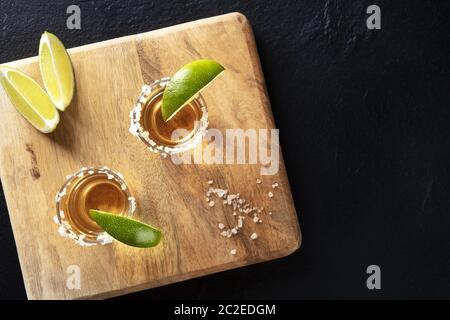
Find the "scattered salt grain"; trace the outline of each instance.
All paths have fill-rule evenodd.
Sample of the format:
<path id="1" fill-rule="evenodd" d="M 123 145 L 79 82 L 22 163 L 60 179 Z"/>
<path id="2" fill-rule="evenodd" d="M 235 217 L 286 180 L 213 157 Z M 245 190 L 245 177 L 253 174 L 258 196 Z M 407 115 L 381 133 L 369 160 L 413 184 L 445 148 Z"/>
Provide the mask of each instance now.
<path id="1" fill-rule="evenodd" d="M 256 183 L 259 184 L 262 182 L 260 179 L 256 179 Z"/>
<path id="2" fill-rule="evenodd" d="M 272 198 L 274 196 L 272 192 L 269 192 L 268 194 L 269 198 Z"/>
<path id="3" fill-rule="evenodd" d="M 210 185 L 214 184 L 213 183 L 213 180 L 209 180 L 207 183 Z"/>
<path id="4" fill-rule="evenodd" d="M 279 186 L 278 183 L 277 184 L 276 182 L 272 184 L 272 188 L 274 189 L 278 187 Z"/>
<path id="5" fill-rule="evenodd" d="M 224 229 L 225 227 L 226 226 L 222 223 L 218 223 L 220 224 L 218 226 L 220 230 Z"/>
<path id="6" fill-rule="evenodd" d="M 230 252 L 231 255 L 236 255 L 237 250 L 236 249 L 232 249 Z"/>
<path id="7" fill-rule="evenodd" d="M 208 207 L 213 207 L 215 204 L 216 203 L 212 200 L 211 200 L 208 205 L 210 206 Z"/>
<path id="8" fill-rule="evenodd" d="M 251 233 L 253 234 L 249 237 L 253 240 L 254 240 L 258 238 L 258 235 L 255 233 Z"/>

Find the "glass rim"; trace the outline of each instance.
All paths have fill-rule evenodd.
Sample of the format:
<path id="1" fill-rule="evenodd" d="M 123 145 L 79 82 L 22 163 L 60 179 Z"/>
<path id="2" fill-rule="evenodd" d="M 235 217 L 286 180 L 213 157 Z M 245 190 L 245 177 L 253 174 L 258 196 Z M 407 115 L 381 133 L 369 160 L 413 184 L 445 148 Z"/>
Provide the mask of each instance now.
<path id="1" fill-rule="evenodd" d="M 147 102 L 148 96 L 152 93 L 154 88 L 160 87 L 164 88 L 170 80 L 170 77 L 163 77 L 163 78 L 156 80 L 149 85 L 145 84 L 142 88 L 140 93 L 130 113 L 130 118 L 131 122 L 129 132 L 138 137 L 147 147 L 151 151 L 155 153 L 159 153 L 164 157 L 174 154 L 181 153 L 194 148 L 201 142 L 206 133 L 208 125 L 208 112 L 207 105 L 201 93 L 198 93 L 194 99 L 199 103 L 201 110 L 201 117 L 198 125 L 194 133 L 190 139 L 174 146 L 169 146 L 158 143 L 151 138 L 150 132 L 144 129 L 141 124 L 140 121 L 143 109 L 143 105 Z"/>
<path id="2" fill-rule="evenodd" d="M 74 232 L 70 220 L 66 218 L 65 213 L 61 208 L 61 203 L 67 195 L 66 192 L 71 183 L 77 178 L 98 173 L 110 176 L 121 185 L 122 190 L 126 193 L 128 202 L 128 209 L 125 216 L 129 217 L 132 216 L 136 209 L 136 201 L 129 187 L 121 173 L 114 171 L 104 165 L 103 167 L 83 167 L 74 173 L 67 176 L 65 181 L 57 192 L 55 197 L 56 207 L 56 214 L 53 219 L 55 223 L 59 225 L 58 233 L 62 236 L 73 239 L 78 244 L 82 246 L 91 246 L 99 244 L 104 245 L 112 243 L 113 239 L 111 236 L 104 231 L 99 233 L 96 239 L 87 238 L 88 234 L 81 231 Z"/>

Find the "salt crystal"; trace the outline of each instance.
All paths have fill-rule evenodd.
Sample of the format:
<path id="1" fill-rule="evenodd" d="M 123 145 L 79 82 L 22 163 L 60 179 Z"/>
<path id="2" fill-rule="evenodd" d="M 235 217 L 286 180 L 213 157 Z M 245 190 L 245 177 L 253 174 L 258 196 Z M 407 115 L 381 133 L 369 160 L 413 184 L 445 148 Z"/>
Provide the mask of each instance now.
<path id="1" fill-rule="evenodd" d="M 260 179 L 256 179 L 256 183 L 259 184 L 262 182 Z"/>
<path id="2" fill-rule="evenodd" d="M 128 200 L 131 208 L 131 212 L 133 212 L 134 213 L 136 209 L 137 205 L 136 200 L 134 197 L 128 197 Z"/>
<path id="3" fill-rule="evenodd" d="M 105 231 L 97 236 L 97 241 L 101 243 L 102 245 L 106 245 L 107 244 L 112 243 L 113 240 L 111 236 L 109 236 Z"/>
<path id="4" fill-rule="evenodd" d="M 215 203 L 212 199 L 209 203 L 209 207 L 213 207 L 215 204 Z"/>
<path id="5" fill-rule="evenodd" d="M 56 214 L 53 218 L 53 220 L 56 224 L 60 224 L 59 218 Z"/>
<path id="6" fill-rule="evenodd" d="M 269 192 L 268 194 L 269 198 L 272 198 L 274 196 L 272 192 Z"/>
<path id="7" fill-rule="evenodd" d="M 218 223 L 220 224 L 218 226 L 220 230 L 224 229 L 225 227 L 226 226 L 222 223 Z"/>
<path id="8" fill-rule="evenodd" d="M 236 255 L 237 250 L 236 249 L 232 249 L 230 252 L 231 255 Z"/>
<path id="9" fill-rule="evenodd" d="M 249 237 L 253 240 L 254 240 L 258 238 L 258 235 L 255 233 L 254 233 Z"/>

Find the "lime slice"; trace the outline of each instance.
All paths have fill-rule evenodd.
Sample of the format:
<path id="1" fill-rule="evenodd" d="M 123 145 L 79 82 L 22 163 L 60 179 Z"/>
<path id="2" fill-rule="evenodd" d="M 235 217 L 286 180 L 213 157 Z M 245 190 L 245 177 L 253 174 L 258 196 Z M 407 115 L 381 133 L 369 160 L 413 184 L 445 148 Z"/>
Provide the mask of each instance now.
<path id="1" fill-rule="evenodd" d="M 41 36 L 39 50 L 39 57 L 40 69 L 45 88 L 54 104 L 59 110 L 64 111 L 72 100 L 74 93 L 74 76 L 70 59 L 62 42 L 54 35 L 48 32 L 44 32 Z"/>
<path id="2" fill-rule="evenodd" d="M 117 240 L 130 246 L 144 248 L 156 246 L 159 242 L 162 235 L 159 230 L 141 222 L 107 212 L 91 209 L 89 212 L 93 220 L 110 235 Z"/>
<path id="3" fill-rule="evenodd" d="M 225 70 L 223 66 L 212 60 L 197 60 L 187 64 L 180 69 L 171 79 L 164 90 L 161 110 L 163 119 L 166 121 L 170 120 L 181 108 L 192 100 L 198 92 L 199 92 L 203 89 L 213 80 Z"/>
<path id="4" fill-rule="evenodd" d="M 44 133 L 52 132 L 56 127 L 59 122 L 59 115 L 48 95 L 38 83 L 22 72 L 14 68 L 5 66 L 0 66 L 0 81 L 11 102 L 18 112 L 30 122 L 35 128 Z"/>

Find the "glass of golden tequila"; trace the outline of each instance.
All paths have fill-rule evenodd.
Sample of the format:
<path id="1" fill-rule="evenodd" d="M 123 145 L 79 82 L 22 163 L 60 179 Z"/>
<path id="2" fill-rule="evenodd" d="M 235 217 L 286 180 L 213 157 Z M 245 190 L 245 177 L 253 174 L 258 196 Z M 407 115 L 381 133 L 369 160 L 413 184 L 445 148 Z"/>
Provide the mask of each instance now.
<path id="1" fill-rule="evenodd" d="M 173 117 L 170 121 L 165 122 L 162 117 L 161 112 L 162 98 L 165 87 L 170 80 L 168 77 L 156 81 L 150 85 L 144 85 L 136 103 L 130 114 L 131 121 L 130 132 L 137 137 L 148 147 L 150 151 L 166 156 L 187 151 L 196 147 L 201 141 L 206 132 L 208 125 L 208 113 L 206 104 L 202 96 L 199 94 L 177 113 Z"/>
<path id="2" fill-rule="evenodd" d="M 134 212 L 136 208 L 136 202 L 122 175 L 106 167 L 101 168 L 83 168 L 74 174 L 69 176 L 56 195 L 56 215 L 53 220 L 59 225 L 58 232 L 63 236 L 75 240 L 79 245 L 88 246 L 100 244 L 104 245 L 112 242 L 112 238 L 97 225 L 91 218 L 89 214 L 89 209 L 95 209 L 109 212 L 124 216 L 131 216 Z"/>

